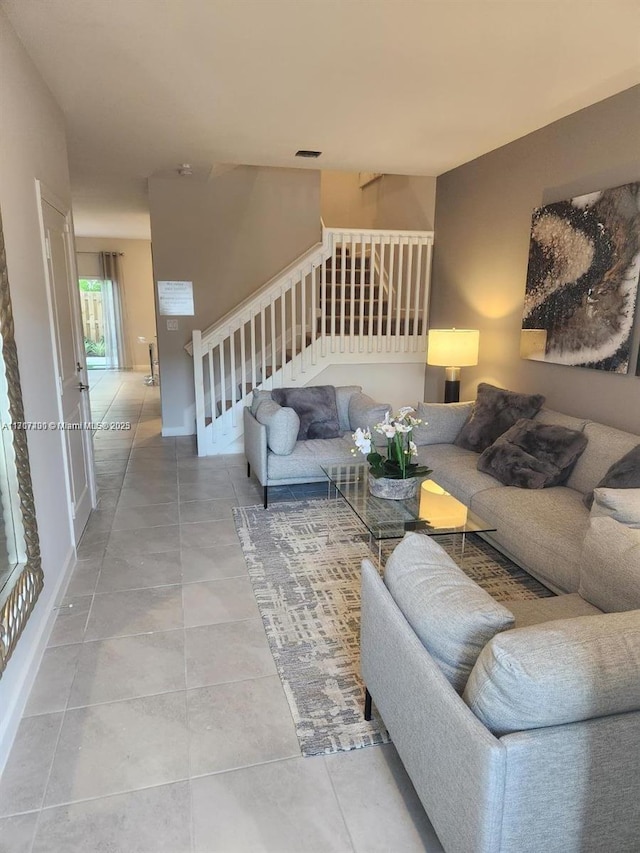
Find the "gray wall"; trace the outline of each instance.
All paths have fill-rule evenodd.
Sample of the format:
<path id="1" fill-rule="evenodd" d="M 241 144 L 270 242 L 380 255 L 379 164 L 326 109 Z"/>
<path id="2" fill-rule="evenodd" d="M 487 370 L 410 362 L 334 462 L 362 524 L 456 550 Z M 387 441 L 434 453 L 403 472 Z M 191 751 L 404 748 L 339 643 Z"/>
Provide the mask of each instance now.
<path id="1" fill-rule="evenodd" d="M 480 365 L 462 370 L 462 399 L 473 399 L 478 381 L 489 381 L 514 390 L 545 393 L 548 406 L 576 415 L 585 415 L 620 428 L 640 432 L 640 379 L 632 375 L 615 375 L 599 371 L 520 360 L 519 339 L 527 265 L 532 210 L 538 205 L 640 179 L 640 87 L 634 87 L 438 177 L 431 318 L 431 327 L 480 328 Z M 427 368 L 426 399 L 442 399 L 443 369 Z M 640 332 L 637 311 L 632 356 L 634 370 Z"/>
<path id="2" fill-rule="evenodd" d="M 167 331 L 166 317 L 158 317 L 158 343 L 160 363 L 163 429 L 168 434 L 185 434 L 195 432 L 193 361 L 183 348 L 191 338 L 192 329 L 204 329 L 222 317 L 321 238 L 320 217 L 320 181 L 318 171 L 240 166 L 210 180 L 151 178 L 149 185 L 154 280 L 192 280 L 194 289 L 195 316 L 179 318 L 179 331 Z"/>

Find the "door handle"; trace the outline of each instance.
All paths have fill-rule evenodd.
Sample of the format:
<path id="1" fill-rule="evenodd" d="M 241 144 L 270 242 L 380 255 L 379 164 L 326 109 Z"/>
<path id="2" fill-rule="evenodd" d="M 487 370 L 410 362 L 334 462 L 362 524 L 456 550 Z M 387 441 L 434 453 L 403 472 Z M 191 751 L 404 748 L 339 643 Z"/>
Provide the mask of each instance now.
<path id="1" fill-rule="evenodd" d="M 77 387 L 81 392 L 89 390 L 89 385 L 80 382 Z"/>

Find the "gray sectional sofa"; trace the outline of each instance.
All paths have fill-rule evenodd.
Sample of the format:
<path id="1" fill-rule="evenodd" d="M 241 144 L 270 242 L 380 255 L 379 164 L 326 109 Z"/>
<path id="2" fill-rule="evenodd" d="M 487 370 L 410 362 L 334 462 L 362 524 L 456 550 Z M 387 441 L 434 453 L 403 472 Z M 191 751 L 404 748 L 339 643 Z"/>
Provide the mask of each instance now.
<path id="1" fill-rule="evenodd" d="M 589 441 L 565 485 L 536 491 L 506 486 L 477 469 L 478 454 L 452 445 L 472 404 L 424 405 L 418 412 L 429 424 L 420 431 L 419 460 L 434 469 L 434 479 L 498 528 L 489 541 L 559 595 L 530 601 L 482 602 L 483 590 L 464 591 L 471 583 L 432 538 L 409 533 L 394 552 L 396 559 L 384 580 L 370 562 L 363 562 L 361 652 L 363 679 L 447 853 L 638 853 L 640 844 L 640 529 L 640 489 L 623 496 L 637 523 L 629 525 L 585 507 L 583 495 L 595 487 L 612 463 L 640 444 L 640 436 L 543 409 L 536 419 L 584 431 Z"/>
<path id="2" fill-rule="evenodd" d="M 444 488 L 497 528 L 497 532 L 484 538 L 556 593 L 573 593 L 578 592 L 582 546 L 589 519 L 589 512 L 583 500 L 585 494 L 594 489 L 611 465 L 640 443 L 640 436 L 625 432 L 585 419 L 576 418 L 544 408 L 532 420 L 542 423 L 555 424 L 583 432 L 589 441 L 564 486 L 535 490 L 504 486 L 490 475 L 477 470 L 478 453 L 455 446 L 453 442 L 471 411 L 473 402 L 453 404 L 419 404 L 418 415 L 427 423 L 417 436 L 418 460 L 433 470 L 432 477 Z"/>

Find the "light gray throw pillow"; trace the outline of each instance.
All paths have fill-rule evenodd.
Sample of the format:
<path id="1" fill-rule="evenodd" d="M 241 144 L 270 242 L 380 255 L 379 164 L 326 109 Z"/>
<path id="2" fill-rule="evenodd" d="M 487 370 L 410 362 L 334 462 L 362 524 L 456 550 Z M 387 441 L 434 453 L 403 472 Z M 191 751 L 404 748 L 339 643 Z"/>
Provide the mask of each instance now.
<path id="1" fill-rule="evenodd" d="M 423 422 L 413 429 L 413 439 L 417 446 L 446 443 L 450 444 L 454 442 L 458 434 L 466 422 L 473 408 L 473 401 L 446 404 L 423 402 L 418 403 L 415 416 Z"/>
<path id="2" fill-rule="evenodd" d="M 640 444 L 639 444 L 612 464 L 595 488 L 610 488 L 615 489 L 634 488 L 640 488 Z M 593 492 L 588 492 L 584 498 L 584 502 L 588 509 L 591 507 L 593 500 Z"/>
<path id="3" fill-rule="evenodd" d="M 250 408 L 251 414 L 255 417 L 258 409 L 261 403 L 267 400 L 271 400 L 272 398 L 270 390 L 265 390 L 257 389 L 253 391 L 252 401 Z"/>
<path id="4" fill-rule="evenodd" d="M 273 400 L 265 400 L 259 405 L 255 416 L 259 423 L 265 425 L 267 433 L 267 445 L 275 455 L 290 455 L 296 444 L 300 423 L 300 419 L 293 409 L 281 406 Z"/>
<path id="5" fill-rule="evenodd" d="M 591 517 L 597 517 L 608 516 L 629 527 L 640 528 L 640 488 L 633 489 L 595 488 L 594 493 L 594 499 L 591 511 Z"/>
<path id="6" fill-rule="evenodd" d="M 640 529 L 623 524 L 610 515 L 606 515 L 599 501 L 603 500 L 602 492 L 615 491 L 596 489 L 588 529 L 585 537 L 581 556 L 579 594 L 587 601 L 605 612 L 616 612 L 640 609 Z M 615 490 L 621 493 L 636 490 Z"/>
<path id="7" fill-rule="evenodd" d="M 354 394 L 362 392 L 362 386 L 351 385 L 349 386 L 336 386 L 335 389 L 339 425 L 342 432 L 348 432 L 351 428 L 349 418 L 349 403 L 351 398 Z"/>
<path id="8" fill-rule="evenodd" d="M 391 405 L 386 403 L 378 403 L 365 393 L 356 393 L 351 396 L 348 409 L 350 429 L 354 431 L 359 428 L 371 430 L 373 442 L 378 446 L 382 446 L 386 445 L 386 439 L 380 434 L 374 431 L 373 427 L 377 423 L 384 421 L 386 413 L 391 411 Z"/>
<path id="9" fill-rule="evenodd" d="M 508 733 L 566 724 L 640 709 L 640 611 L 626 613 L 605 614 L 564 619 L 502 633 L 494 637 L 481 653 L 467 683 L 463 699 L 482 723 L 498 737 Z"/>
<path id="10" fill-rule="evenodd" d="M 426 535 L 407 533 L 388 559 L 384 574 L 384 581 L 396 603 L 415 632 L 438 666 L 457 692 L 461 693 L 477 658 L 488 641 L 497 633 L 513 626 L 514 618 L 508 609 L 494 600 L 490 595 L 464 574 L 436 541 Z"/>

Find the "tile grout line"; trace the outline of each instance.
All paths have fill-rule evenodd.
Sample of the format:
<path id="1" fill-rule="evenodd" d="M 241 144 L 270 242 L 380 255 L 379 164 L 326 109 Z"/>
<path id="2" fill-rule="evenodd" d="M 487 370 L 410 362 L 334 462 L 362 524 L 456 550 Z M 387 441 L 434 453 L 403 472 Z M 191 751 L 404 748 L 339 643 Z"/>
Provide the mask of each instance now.
<path id="1" fill-rule="evenodd" d="M 74 668 L 74 674 L 65 703 L 65 707 L 62 712 L 62 717 L 46 778 L 39 810 L 38 811 L 30 846 L 30 851 L 32 851 L 36 841 L 42 813 L 45 807 L 46 798 L 50 785 L 52 772 L 63 731 L 73 684 L 74 684 L 78 673 L 78 666 L 81 650 L 80 650 Z M 84 625 L 80 646 L 84 645 L 88 623 L 92 611 L 95 598 L 95 586 L 94 591 L 91 597 L 91 602 Z M 98 579 L 102 569 L 102 564 L 104 560 L 105 553 L 103 552 L 100 569 L 98 573 Z M 104 417 L 106 417 L 109 408 L 108 406 Z M 74 566 L 74 573 L 78 562 L 76 558 L 76 566 Z M 78 546 L 82 541 L 82 536 Z"/>
<path id="2" fill-rule="evenodd" d="M 358 853 L 357 848 L 348 823 L 346 817 L 340 798 L 336 789 L 332 775 L 327 765 L 326 756 L 322 756 L 322 762 L 329 781 L 330 786 L 333 792 L 336 803 L 337 803 L 338 809 L 342 817 L 346 832 L 352 847 L 353 853 Z"/>

